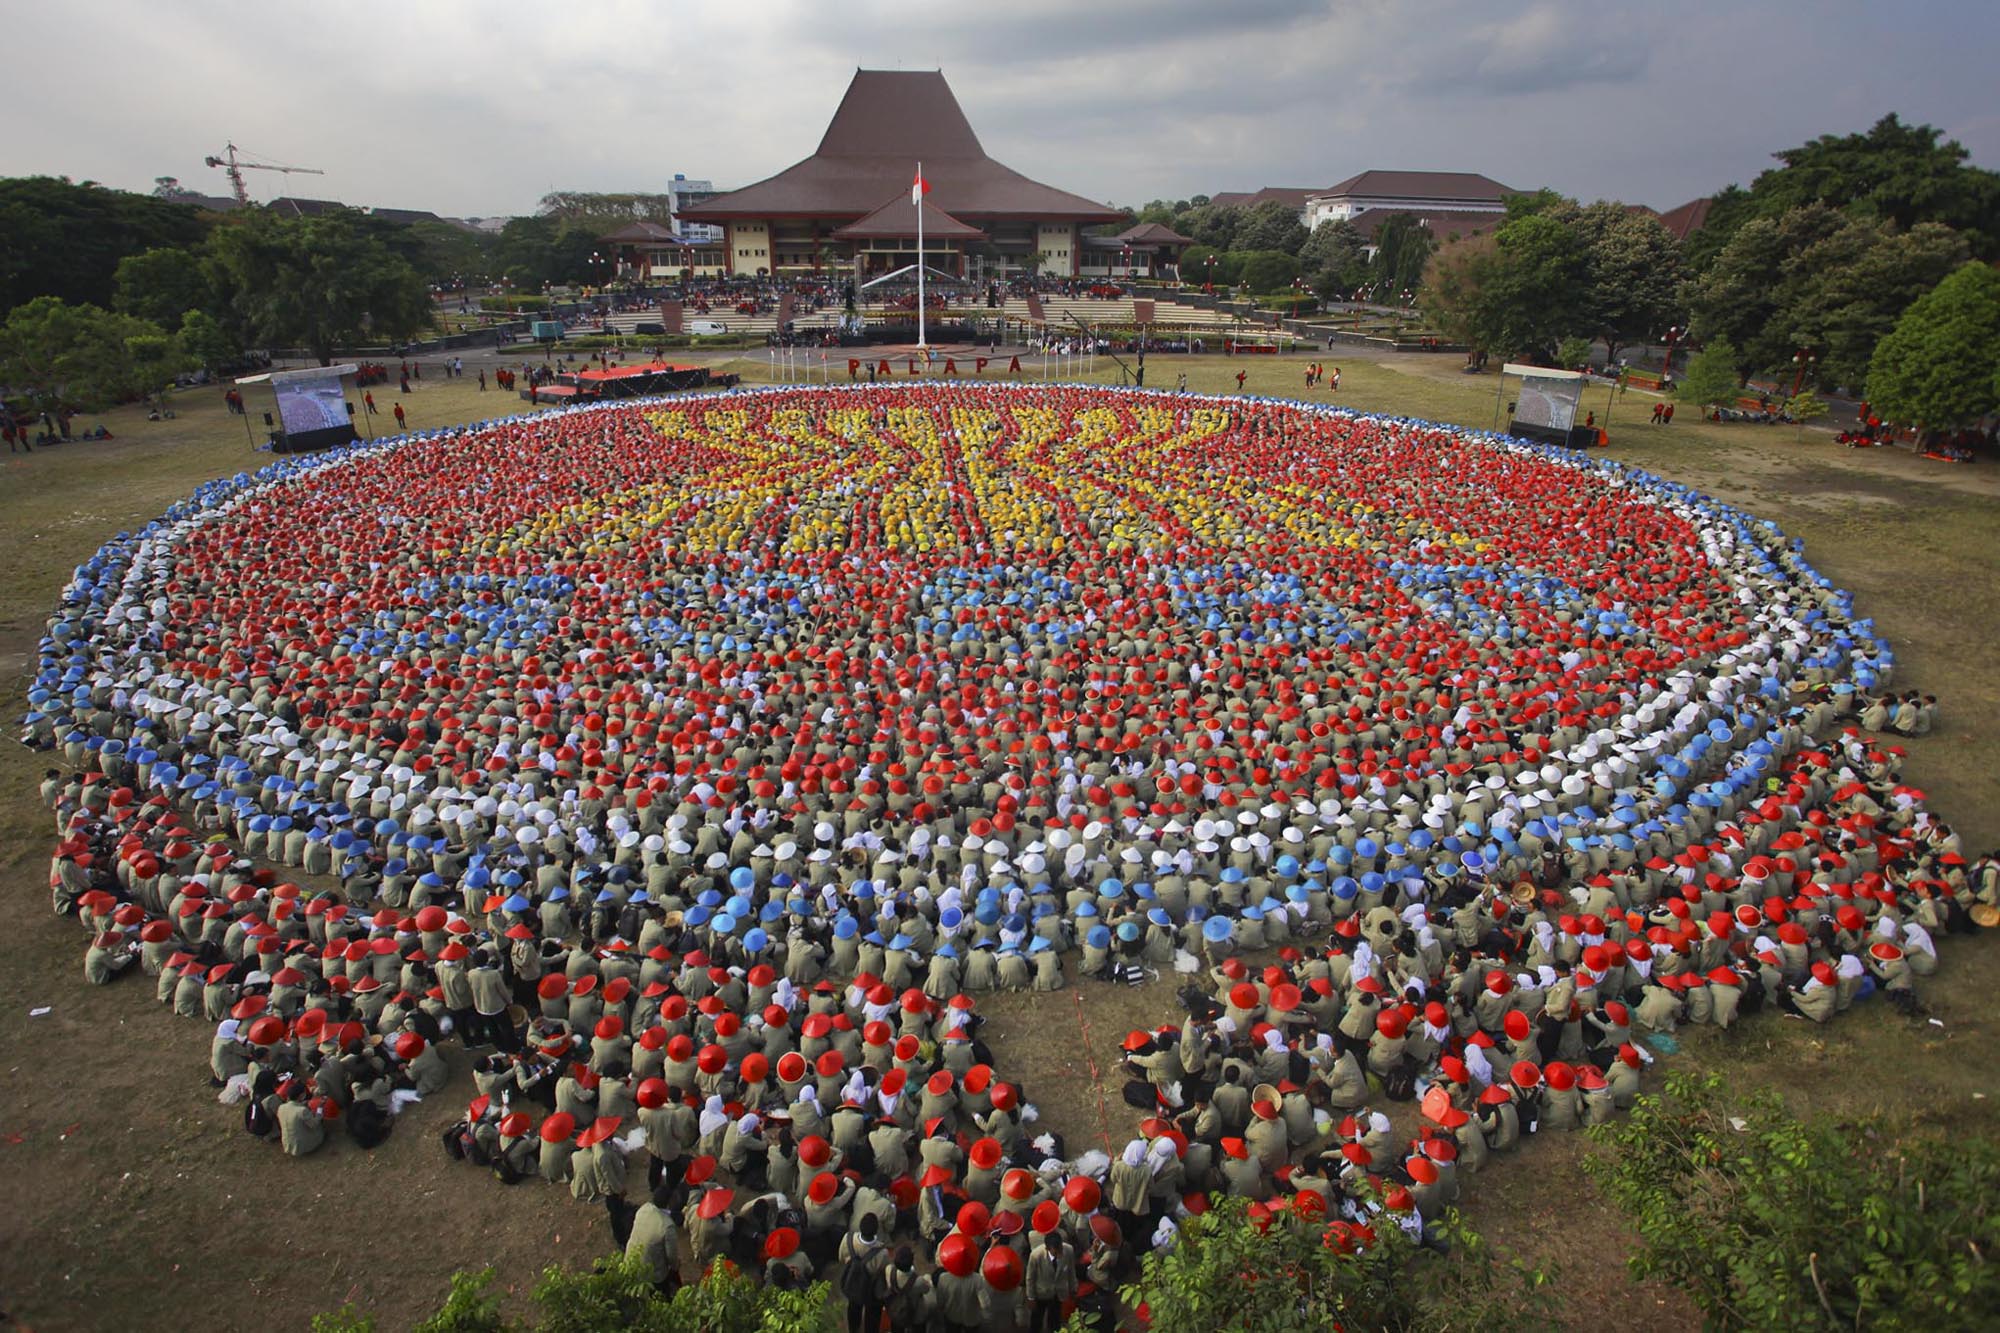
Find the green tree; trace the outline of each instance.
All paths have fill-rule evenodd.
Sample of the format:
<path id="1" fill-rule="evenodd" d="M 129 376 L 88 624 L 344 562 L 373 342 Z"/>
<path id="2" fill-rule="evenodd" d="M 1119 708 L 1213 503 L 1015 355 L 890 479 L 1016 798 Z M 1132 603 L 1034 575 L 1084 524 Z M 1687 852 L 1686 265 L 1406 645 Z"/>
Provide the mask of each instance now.
<path id="1" fill-rule="evenodd" d="M 259 212 L 219 229 L 209 243 L 217 276 L 227 292 L 231 310 L 255 344 L 300 347 L 328 365 L 336 348 L 366 341 L 393 341 L 408 337 L 429 324 L 432 307 L 424 285 L 409 264 L 355 213 L 344 211 L 294 221 Z"/>
<path id="2" fill-rule="evenodd" d="M 1711 405 L 1733 403 L 1740 392 L 1742 381 L 1737 368 L 1740 354 L 1727 340 L 1717 340 L 1708 344 L 1690 358 L 1685 374 L 1675 385 L 1675 394 L 1679 401 L 1699 408 Z"/>
<path id="3" fill-rule="evenodd" d="M 1300 264 L 1315 290 L 1331 299 L 1345 299 L 1367 279 L 1367 259 L 1361 236 L 1351 223 L 1344 220 L 1331 220 L 1318 224 L 1299 253 Z"/>
<path id="4" fill-rule="evenodd" d="M 178 345 L 155 324 L 88 305 L 72 305 L 54 297 L 40 297 L 12 310 L 0 330 L 0 381 L 24 393 L 39 410 L 51 410 L 65 406 L 75 410 L 94 411 L 163 390 L 186 364 Z"/>
<path id="5" fill-rule="evenodd" d="M 407 232 L 419 245 L 412 265 L 420 278 L 429 283 L 445 283 L 461 280 L 470 285 L 481 285 L 492 269 L 496 238 L 487 233 L 472 231 L 453 223 L 420 221 L 408 225 Z"/>
<path id="6" fill-rule="evenodd" d="M 1689 239 L 1689 260 L 1695 271 L 1705 272 L 1744 226 L 1757 219 L 1774 219 L 1799 208 L 1819 203 L 1851 216 L 1879 220 L 1905 231 L 1927 221 L 1964 232 L 1975 258 L 2000 258 L 2000 173 L 1969 166 L 1967 150 L 1932 126 L 1906 124 L 1890 113 L 1863 134 L 1828 135 L 1774 154 L 1781 165 L 1761 172 L 1747 190 L 1732 185 L 1715 196 L 1703 228 Z"/>
<path id="7" fill-rule="evenodd" d="M 1375 282 L 1388 284 L 1384 297 L 1393 302 L 1399 300 L 1401 291 L 1419 288 L 1430 258 L 1437 248 L 1436 237 L 1412 215 L 1399 213 L 1388 217 L 1377 229 L 1374 239 L 1376 250 L 1370 275 Z"/>
<path id="8" fill-rule="evenodd" d="M 1484 333 L 1481 344 L 1507 354 L 1545 358 L 1553 354 L 1560 339 L 1587 326 L 1587 259 L 1582 237 L 1549 213 L 1531 213 L 1503 224 L 1495 231 L 1493 257 L 1482 276 L 1478 324 Z"/>
<path id="9" fill-rule="evenodd" d="M 1905 232 L 1878 218 L 1852 218 L 1841 229 L 1800 254 L 1788 269 L 1781 287 L 1781 308 L 1777 318 L 1784 340 L 1817 356 L 1816 377 L 1821 383 L 1860 387 L 1878 342 L 1889 333 L 1908 306 L 1964 263 L 1970 253 L 1964 236 L 1936 223 L 1920 223 Z"/>
<path id="10" fill-rule="evenodd" d="M 1797 209 L 1777 218 L 1757 218 L 1745 223 L 1689 291 L 1691 337 L 1699 341 L 1727 341 L 1744 357 L 1738 371 L 1752 373 L 1787 363 L 1798 348 L 1790 339 L 1787 321 L 1783 318 L 1788 300 L 1787 281 L 1799 257 L 1840 231 L 1846 221 L 1834 209 L 1816 204 Z"/>
<path id="11" fill-rule="evenodd" d="M 72 304 L 113 305 L 116 271 L 122 258 L 161 247 L 197 248 L 214 218 L 183 203 L 44 176 L 0 179 L 0 314 L 38 296 L 52 295 Z"/>
<path id="12" fill-rule="evenodd" d="M 1600 202 L 1581 208 L 1565 202 L 1547 211 L 1578 233 L 1584 248 L 1586 289 L 1583 295 L 1584 327 L 1607 347 L 1607 360 L 1614 362 L 1621 347 L 1649 337 L 1681 319 L 1684 273 L 1679 244 L 1656 216 L 1613 202 Z"/>
<path id="13" fill-rule="evenodd" d="M 1816 396 L 1808 389 L 1790 397 L 1784 403 L 1783 410 L 1797 425 L 1797 438 L 1803 440 L 1806 426 L 1812 421 L 1828 415 L 1830 410 L 1827 404 Z"/>
<path id="14" fill-rule="evenodd" d="M 1233 286 L 1241 276 L 1242 255 L 1220 251 L 1213 246 L 1197 245 L 1190 247 L 1183 253 L 1180 268 L 1183 282 L 1198 285 L 1212 280 L 1218 287 Z M 1216 260 L 1212 270 L 1207 262 L 1211 256 Z"/>
<path id="15" fill-rule="evenodd" d="M 1892 332 L 1877 345 L 1865 384 L 1872 410 L 1884 420 L 1914 424 L 1930 430 L 1952 429 L 1980 419 L 2000 407 L 2000 271 L 1976 261 L 1963 266 L 1910 306 Z"/>
<path id="16" fill-rule="evenodd" d="M 1175 224 L 1175 229 L 1204 245 L 1223 251 L 1232 249 L 1235 239 L 1247 216 L 1246 211 L 1240 208 L 1205 203 L 1192 209 Z"/>
<path id="17" fill-rule="evenodd" d="M 670 195 L 647 193 L 600 193 L 577 191 L 553 191 L 543 196 L 537 207 L 538 216 L 557 222 L 578 224 L 599 235 L 635 221 L 650 221 L 663 225 L 672 225 L 672 203 Z"/>
<path id="18" fill-rule="evenodd" d="M 215 304 L 215 292 L 200 257 L 192 250 L 167 246 L 124 257 L 117 265 L 115 279 L 115 309 L 150 321 L 169 331 L 178 330 L 185 315 L 191 311 L 208 310 Z"/>
<path id="19" fill-rule="evenodd" d="M 1233 248 L 1244 251 L 1275 251 L 1296 257 L 1308 239 L 1308 234 L 1295 207 L 1278 200 L 1269 200 L 1248 211 L 1233 239 Z"/>
<path id="20" fill-rule="evenodd" d="M 1630 1115 L 1590 1131 L 1605 1151 L 1586 1158 L 1585 1169 L 1629 1219 L 1640 1241 L 1627 1263 L 1635 1277 L 1665 1279 L 1689 1295 L 1711 1328 L 1787 1330 L 1880 1329 L 1944 1330 L 1988 1327 L 2000 1301 L 2000 1269 L 1989 1257 L 2000 1244 L 2000 1211 L 1992 1206 L 2000 1181 L 2000 1144 L 1976 1134 L 1892 1140 L 1885 1125 L 1796 1119 L 1772 1091 L 1734 1092 L 1716 1075 L 1674 1074 L 1662 1094 L 1642 1097 Z"/>
<path id="21" fill-rule="evenodd" d="M 243 347 L 221 322 L 204 310 L 196 309 L 188 312 L 177 335 L 180 347 L 190 365 L 212 371 L 240 355 Z"/>
<path id="22" fill-rule="evenodd" d="M 1299 273 L 1299 262 L 1287 253 L 1275 250 L 1237 252 L 1240 280 L 1254 294 L 1269 294 L 1288 289 Z"/>
<path id="23" fill-rule="evenodd" d="M 1563 338 L 1557 349 L 1555 358 L 1557 366 L 1568 369 L 1575 369 L 1587 367 L 1593 354 L 1593 342 L 1589 338 L 1574 335 Z"/>
<path id="24" fill-rule="evenodd" d="M 1493 351 L 1492 330 L 1486 325 L 1485 280 L 1498 255 L 1498 242 L 1491 232 L 1456 238 L 1439 249 L 1432 257 L 1423 280 L 1421 303 L 1427 320 L 1447 336 L 1476 350 Z"/>

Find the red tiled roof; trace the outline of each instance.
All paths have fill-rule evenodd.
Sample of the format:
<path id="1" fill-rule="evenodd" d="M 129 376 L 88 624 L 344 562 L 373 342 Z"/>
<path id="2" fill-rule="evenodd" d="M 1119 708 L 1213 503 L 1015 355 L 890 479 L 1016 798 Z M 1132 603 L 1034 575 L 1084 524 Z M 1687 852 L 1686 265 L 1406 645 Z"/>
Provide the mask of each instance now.
<path id="1" fill-rule="evenodd" d="M 1662 225 L 1678 239 L 1683 240 L 1703 227 L 1714 200 L 1709 197 L 1701 197 L 1690 201 L 1659 215 Z"/>
<path id="2" fill-rule="evenodd" d="M 1161 223 L 1139 223 L 1110 239 L 1121 244 L 1146 245 L 1161 245 L 1168 244 L 1193 245 L 1193 240 L 1176 232 Z"/>
<path id="3" fill-rule="evenodd" d="M 907 191 L 903 191 L 861 219 L 831 233 L 835 239 L 914 238 L 917 233 L 917 211 L 910 203 Z M 963 222 L 938 208 L 926 197 L 922 204 L 923 230 L 926 240 L 983 239 L 986 233 Z"/>
<path id="4" fill-rule="evenodd" d="M 681 217 L 695 221 L 774 217 L 862 217 L 877 210 L 885 196 L 908 190 L 919 161 L 932 188 L 930 203 L 956 217 L 1064 219 L 1088 223 L 1114 222 L 1125 216 L 1107 205 L 1032 180 L 987 156 L 941 72 L 857 71 L 814 155 L 771 177 L 682 209 Z"/>
<path id="5" fill-rule="evenodd" d="M 1278 201 L 1296 209 L 1303 209 L 1308 198 L 1324 191 L 1308 187 L 1264 187 L 1254 192 L 1226 192 L 1211 196 L 1209 201 L 1212 206 L 1254 208 L 1266 202 Z"/>
<path id="6" fill-rule="evenodd" d="M 670 227 L 650 220 L 639 219 L 628 223 L 598 238 L 600 241 L 615 243 L 635 243 L 656 242 L 677 243 L 680 239 Z"/>
<path id="7" fill-rule="evenodd" d="M 1503 202 L 1513 190 L 1479 173 L 1371 170 L 1360 173 L 1314 194 L 1324 197 L 1376 197 Z"/>

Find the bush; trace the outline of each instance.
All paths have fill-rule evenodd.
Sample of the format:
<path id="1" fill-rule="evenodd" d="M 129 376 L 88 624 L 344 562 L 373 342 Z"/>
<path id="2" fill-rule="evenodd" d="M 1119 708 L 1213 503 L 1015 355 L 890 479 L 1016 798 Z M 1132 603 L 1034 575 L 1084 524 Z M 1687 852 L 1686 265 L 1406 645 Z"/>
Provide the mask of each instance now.
<path id="1" fill-rule="evenodd" d="M 1371 1241 L 1358 1252 L 1344 1252 L 1328 1221 L 1308 1222 L 1281 1211 L 1266 1226 L 1252 1221 L 1242 1199 L 1218 1195 L 1209 1213 L 1186 1219 L 1177 1243 L 1168 1252 L 1147 1252 L 1139 1279 L 1119 1292 L 1127 1309 L 1146 1308 L 1148 1333 L 1290 1333 L 1297 1329 L 1360 1328 L 1387 1330 L 1501 1329 L 1547 1327 L 1552 1313 L 1552 1281 L 1548 1274 L 1500 1260 L 1448 1210 L 1438 1232 L 1452 1250 L 1448 1257 L 1422 1247 L 1384 1216 L 1376 1218 Z M 1090 1319 L 1079 1314 L 1065 1326 L 1065 1333 L 1091 1328 Z"/>
<path id="2" fill-rule="evenodd" d="M 550 309 L 550 299 L 539 295 L 489 295 L 479 298 L 480 307 L 487 311 L 520 312 L 540 312 Z"/>
<path id="3" fill-rule="evenodd" d="M 1272 293 L 1288 288 L 1300 272 L 1298 260 L 1280 251 L 1253 251 L 1240 254 L 1240 279 L 1254 293 Z"/>
<path id="4" fill-rule="evenodd" d="M 448 1299 L 437 1313 L 415 1325 L 419 1333 L 622 1333 L 681 1333 L 684 1329 L 712 1333 L 836 1333 L 839 1328 L 830 1285 L 823 1282 L 798 1290 L 784 1292 L 744 1275 L 727 1261 L 717 1261 L 700 1282 L 680 1287 L 670 1300 L 660 1295 L 643 1264 L 621 1258 L 604 1258 L 588 1269 L 545 1268 L 531 1291 L 537 1315 L 531 1322 L 511 1322 L 502 1315 L 498 1296 L 490 1290 L 495 1270 L 454 1274 Z M 313 1333 L 375 1333 L 375 1320 L 349 1306 L 313 1319 Z"/>
<path id="5" fill-rule="evenodd" d="M 1574 369 L 1587 368 L 1592 358 L 1593 343 L 1590 339 L 1576 336 L 1572 336 L 1562 340 L 1558 348 L 1556 359 L 1559 366 L 1565 369 Z"/>
<path id="6" fill-rule="evenodd" d="M 1675 1074 L 1661 1095 L 1641 1097 L 1630 1116 L 1590 1131 L 1605 1151 L 1585 1162 L 1590 1175 L 1626 1213 L 1641 1242 L 1627 1263 L 1636 1278 L 1661 1277 L 1686 1292 L 1714 1328 L 1796 1330 L 1869 1328 L 1937 1330 L 1988 1327 L 2000 1301 L 2000 1268 L 1986 1259 L 2000 1244 L 2000 1214 L 1991 1203 L 2000 1189 L 2000 1144 L 1971 1132 L 1948 1141 L 1922 1136 L 1898 1142 L 1879 1120 L 1852 1124 L 1794 1119 L 1770 1090 L 1734 1094 L 1717 1075 Z"/>
<path id="7" fill-rule="evenodd" d="M 1736 368 L 1739 353 L 1727 340 L 1718 340 L 1709 344 L 1691 358 L 1684 376 L 1675 386 L 1676 397 L 1682 402 L 1698 407 L 1714 404 L 1732 404 L 1740 391 L 1741 381 Z"/>

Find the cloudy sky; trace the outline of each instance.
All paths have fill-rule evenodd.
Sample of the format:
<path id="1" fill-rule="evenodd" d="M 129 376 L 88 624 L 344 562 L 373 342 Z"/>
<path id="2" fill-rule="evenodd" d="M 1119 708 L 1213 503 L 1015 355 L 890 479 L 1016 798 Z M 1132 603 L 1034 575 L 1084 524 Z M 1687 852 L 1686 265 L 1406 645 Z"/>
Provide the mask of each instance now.
<path id="1" fill-rule="evenodd" d="M 546 3 L 350 0 L 330 6 L 131 0 L 9 6 L 0 174 L 58 174 L 144 191 L 162 174 L 219 194 L 227 183 L 201 160 L 231 140 L 266 160 L 323 168 L 325 177 L 250 173 L 253 198 L 291 193 L 464 216 L 527 213 L 548 189 L 657 190 L 675 171 L 735 187 L 809 155 L 855 67 L 944 70 L 990 155 L 1049 183 L 1122 204 L 1271 185 L 1320 186 L 1367 168 L 1479 170 L 1512 186 L 1670 206 L 1761 170 L 1771 152 L 1821 134 L 1860 131 L 1887 111 L 1942 127 L 1986 167 L 2000 168 L 2000 4 L 1992 0 L 1527 0 L 1014 0 L 1007 5 L 889 0 L 763 0 L 752 4 L 634 0 Z"/>

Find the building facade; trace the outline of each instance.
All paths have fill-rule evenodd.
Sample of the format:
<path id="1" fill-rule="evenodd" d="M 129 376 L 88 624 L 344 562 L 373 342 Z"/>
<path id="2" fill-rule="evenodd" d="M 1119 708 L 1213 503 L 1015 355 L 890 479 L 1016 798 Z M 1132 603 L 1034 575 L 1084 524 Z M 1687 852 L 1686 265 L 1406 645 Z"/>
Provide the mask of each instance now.
<path id="1" fill-rule="evenodd" d="M 975 281 L 1029 272 L 1072 276 L 1082 270 L 1085 228 L 1123 220 L 1123 214 L 1107 205 L 1033 180 L 988 157 L 941 72 L 857 71 L 814 155 L 771 177 L 691 205 L 682 212 L 683 225 L 714 225 L 724 230 L 721 251 L 727 272 L 739 275 L 811 275 L 867 280 L 916 263 L 918 209 L 910 197 L 919 163 L 930 189 L 922 209 L 926 266 Z"/>
<path id="2" fill-rule="evenodd" d="M 1514 192 L 1498 182 L 1477 173 L 1392 171 L 1372 170 L 1361 173 L 1306 197 L 1304 221 L 1309 230 L 1326 221 L 1355 221 L 1370 212 L 1385 217 L 1400 213 L 1420 216 L 1504 214 L 1507 197 Z"/>

